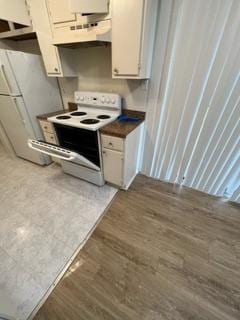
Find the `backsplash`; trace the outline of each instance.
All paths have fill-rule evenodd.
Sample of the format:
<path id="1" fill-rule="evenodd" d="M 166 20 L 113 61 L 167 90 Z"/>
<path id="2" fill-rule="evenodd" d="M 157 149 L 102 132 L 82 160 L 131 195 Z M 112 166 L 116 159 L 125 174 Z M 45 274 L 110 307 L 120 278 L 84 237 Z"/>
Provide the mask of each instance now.
<path id="1" fill-rule="evenodd" d="M 79 51 L 79 61 L 76 67 L 79 74 L 79 78 L 59 78 L 59 81 L 63 96 L 64 104 L 67 109 L 67 101 L 73 101 L 73 91 L 78 90 L 95 91 L 112 92 L 120 94 L 123 98 L 123 107 L 126 108 L 142 111 L 146 111 L 146 97 L 147 95 L 146 84 L 144 80 L 120 80 L 112 79 L 111 74 L 111 46 L 96 47 L 75 49 Z"/>

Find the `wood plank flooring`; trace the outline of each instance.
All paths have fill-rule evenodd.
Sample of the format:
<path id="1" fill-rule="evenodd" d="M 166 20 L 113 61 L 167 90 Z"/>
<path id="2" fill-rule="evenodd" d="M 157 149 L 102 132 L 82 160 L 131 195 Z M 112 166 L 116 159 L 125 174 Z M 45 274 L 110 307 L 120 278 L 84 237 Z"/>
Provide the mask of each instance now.
<path id="1" fill-rule="evenodd" d="M 229 203 L 187 188 L 180 188 L 139 175 L 128 192 L 119 192 L 112 205 L 86 245 L 76 258 L 63 278 L 34 318 L 36 320 L 131 320 L 239 320 L 240 316 L 240 206 Z"/>

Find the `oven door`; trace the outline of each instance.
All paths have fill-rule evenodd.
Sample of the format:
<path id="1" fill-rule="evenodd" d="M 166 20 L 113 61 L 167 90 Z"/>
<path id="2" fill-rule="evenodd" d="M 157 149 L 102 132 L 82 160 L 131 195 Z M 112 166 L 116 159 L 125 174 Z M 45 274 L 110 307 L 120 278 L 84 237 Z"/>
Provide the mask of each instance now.
<path id="1" fill-rule="evenodd" d="M 70 150 L 66 148 L 64 148 L 48 143 L 40 141 L 29 139 L 28 142 L 28 146 L 32 149 L 51 156 L 61 159 L 61 160 L 70 161 L 97 171 L 100 171 L 100 167 L 93 163 L 83 156 L 76 152 Z"/>

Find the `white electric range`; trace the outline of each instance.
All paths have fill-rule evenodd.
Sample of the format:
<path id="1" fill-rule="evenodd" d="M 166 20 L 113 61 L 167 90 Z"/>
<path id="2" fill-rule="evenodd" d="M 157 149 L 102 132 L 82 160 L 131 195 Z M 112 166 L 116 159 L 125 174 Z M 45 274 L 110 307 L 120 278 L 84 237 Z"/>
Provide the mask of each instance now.
<path id="1" fill-rule="evenodd" d="M 58 143 L 57 145 L 29 139 L 28 143 L 29 147 L 35 150 L 52 156 L 61 159 L 61 164 L 64 172 L 91 182 L 100 186 L 104 184 L 101 150 L 101 143 L 99 131 L 100 128 L 113 121 L 121 114 L 121 97 L 116 94 L 93 92 L 85 92 L 77 91 L 75 94 L 75 101 L 78 105 L 78 109 L 72 112 L 68 112 L 63 114 L 48 118 L 48 121 L 53 123 Z"/>

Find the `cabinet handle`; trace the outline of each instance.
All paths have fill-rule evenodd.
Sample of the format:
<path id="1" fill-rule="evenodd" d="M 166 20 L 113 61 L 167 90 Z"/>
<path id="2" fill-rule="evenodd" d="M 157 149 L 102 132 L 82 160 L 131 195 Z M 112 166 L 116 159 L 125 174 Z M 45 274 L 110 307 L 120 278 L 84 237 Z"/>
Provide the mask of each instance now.
<path id="1" fill-rule="evenodd" d="M 106 151 L 102 151 L 103 154 L 106 154 Z"/>
<path id="2" fill-rule="evenodd" d="M 117 68 L 113 68 L 115 69 L 113 70 L 115 74 L 118 74 L 119 72 Z"/>
<path id="3" fill-rule="evenodd" d="M 113 146 L 113 143 L 111 142 L 109 142 L 109 146 Z"/>
<path id="4" fill-rule="evenodd" d="M 58 68 L 54 68 L 55 71 L 58 72 Z"/>

